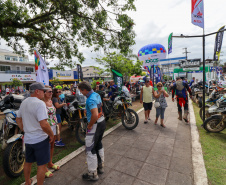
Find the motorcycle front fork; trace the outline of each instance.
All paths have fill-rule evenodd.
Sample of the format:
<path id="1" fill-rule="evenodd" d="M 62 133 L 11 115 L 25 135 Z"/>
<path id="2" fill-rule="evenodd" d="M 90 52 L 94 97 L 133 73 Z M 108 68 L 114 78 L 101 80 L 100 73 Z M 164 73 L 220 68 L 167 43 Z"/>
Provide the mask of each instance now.
<path id="1" fill-rule="evenodd" d="M 78 110 L 79 114 L 79 115 L 81 127 L 83 129 L 87 129 L 85 128 L 84 128 L 84 124 L 81 124 L 85 122 L 86 116 L 86 112 L 84 109 L 83 113 L 84 117 L 83 118 L 82 113 L 80 109 Z"/>

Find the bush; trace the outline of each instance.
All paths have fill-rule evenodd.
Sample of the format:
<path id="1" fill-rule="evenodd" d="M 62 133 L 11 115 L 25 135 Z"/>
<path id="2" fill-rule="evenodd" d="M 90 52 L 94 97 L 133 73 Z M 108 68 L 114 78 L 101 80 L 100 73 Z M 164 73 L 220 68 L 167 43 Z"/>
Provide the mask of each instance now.
<path id="1" fill-rule="evenodd" d="M 96 84 L 98 81 L 101 85 L 103 82 L 103 80 L 99 78 L 98 80 L 94 80 L 94 78 L 92 79 L 93 81 L 92 80 L 91 84 L 92 89 L 94 89 L 96 88 Z"/>

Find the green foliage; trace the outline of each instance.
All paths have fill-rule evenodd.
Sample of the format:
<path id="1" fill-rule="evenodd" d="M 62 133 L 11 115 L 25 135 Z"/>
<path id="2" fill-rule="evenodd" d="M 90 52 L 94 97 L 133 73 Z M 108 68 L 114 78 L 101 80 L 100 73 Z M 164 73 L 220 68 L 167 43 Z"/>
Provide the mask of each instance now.
<path id="1" fill-rule="evenodd" d="M 63 81 L 60 81 L 59 78 L 53 77 L 53 81 L 50 82 L 54 85 L 59 85 L 57 84 L 62 85 L 63 83 Z"/>
<path id="2" fill-rule="evenodd" d="M 168 75 L 165 75 L 164 73 L 163 78 L 165 81 L 170 80 L 172 80 L 172 77 Z"/>
<path id="3" fill-rule="evenodd" d="M 209 184 L 214 185 L 225 185 L 226 179 L 225 171 L 226 167 L 226 138 L 226 130 L 223 131 L 219 133 L 209 133 L 205 131 L 202 126 L 203 122 L 199 116 L 199 112 L 200 108 L 194 103 L 193 102 L 193 106 L 196 119 L 196 123 L 199 133 L 200 140 L 202 147 L 203 155 L 208 178 Z"/>
<path id="4" fill-rule="evenodd" d="M 64 65 L 73 68 L 75 65 L 75 57 L 78 62 L 82 63 L 85 59 L 82 52 L 80 52 L 80 47 L 91 47 L 93 51 L 113 49 L 119 49 L 121 53 L 127 53 L 131 50 L 128 48 L 134 44 L 135 33 L 133 30 L 134 22 L 127 14 L 128 11 L 135 11 L 134 0 L 107 0 L 103 1 L 97 0 L 87 0 L 83 1 L 77 0 L 55 0 L 51 1 L 45 0 L 22 0 L 18 1 L 8 0 L 0 0 L 0 35 L 14 51 L 20 54 L 25 54 L 24 46 L 22 41 L 24 41 L 28 44 L 30 53 L 33 53 L 33 49 L 36 48 L 43 55 L 50 59 L 56 57 L 60 59 L 59 65 Z"/>
<path id="5" fill-rule="evenodd" d="M 96 58 L 96 60 L 97 62 L 105 67 L 107 72 L 111 72 L 111 69 L 114 69 L 118 71 L 122 74 L 123 74 L 124 80 L 125 80 L 129 79 L 127 78 L 135 74 L 136 75 L 141 75 L 142 73 L 142 61 L 140 61 L 137 59 L 135 63 L 130 59 L 128 59 L 133 57 L 126 57 L 121 54 L 116 54 L 116 52 L 112 52 L 114 53 L 109 53 L 105 55 L 107 56 L 100 58 Z"/>
<path id="6" fill-rule="evenodd" d="M 4 86 L 10 86 L 11 84 L 11 82 L 6 82 L 1 84 Z"/>
<path id="7" fill-rule="evenodd" d="M 11 83 L 10 84 L 11 86 L 16 87 L 22 86 L 23 84 L 20 80 L 16 79 L 13 79 Z"/>
<path id="8" fill-rule="evenodd" d="M 96 88 L 96 84 L 98 81 L 101 85 L 103 82 L 103 80 L 99 78 L 100 79 L 94 80 L 94 79 L 93 77 L 91 85 L 92 89 L 95 89 Z"/>

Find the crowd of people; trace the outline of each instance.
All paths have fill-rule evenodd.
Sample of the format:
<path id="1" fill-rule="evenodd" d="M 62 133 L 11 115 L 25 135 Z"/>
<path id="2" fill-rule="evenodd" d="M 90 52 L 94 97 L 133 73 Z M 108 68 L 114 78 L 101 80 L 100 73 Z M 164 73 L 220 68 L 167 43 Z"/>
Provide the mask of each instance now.
<path id="1" fill-rule="evenodd" d="M 37 82 L 30 85 L 30 96 L 23 101 L 18 112 L 16 120 L 21 130 L 24 131 L 24 140 L 26 149 L 24 171 L 25 180 L 27 185 L 31 184 L 32 180 L 30 177 L 32 163 L 36 162 L 38 167 L 37 174 L 37 184 L 43 184 L 45 177 L 52 177 L 53 173 L 49 169 L 59 170 L 60 167 L 52 162 L 54 146 L 60 147 L 65 146 L 60 136 L 62 123 L 67 124 L 62 113 L 62 107 L 67 106 L 64 102 L 65 96 L 62 92 L 62 86 L 56 86 L 53 88 L 49 86 L 45 86 L 41 83 Z M 88 167 L 88 172 L 81 177 L 85 180 L 98 180 L 98 174 L 104 173 L 104 151 L 102 143 L 103 134 L 106 126 L 102 101 L 107 101 L 114 100 L 114 94 L 117 90 L 117 86 L 112 79 L 110 82 L 98 83 L 96 84 L 96 88 L 93 90 L 88 82 L 83 81 L 76 86 L 83 95 L 86 96 L 86 108 L 88 124 L 85 141 L 86 149 L 86 159 Z M 140 103 L 143 103 L 145 118 L 144 123 L 146 124 L 150 118 L 150 112 L 152 109 L 154 99 L 155 101 L 154 106 L 156 109 L 155 123 L 156 125 L 160 116 L 160 125 L 165 128 L 164 119 L 164 114 L 167 107 L 167 103 L 166 98 L 170 96 L 164 89 L 162 82 L 157 82 L 157 88 L 156 92 L 147 77 L 141 84 L 139 83 L 141 89 L 140 98 Z M 175 83 L 172 83 L 172 99 L 174 102 L 174 94 L 176 94 L 179 118 L 178 119 L 182 120 L 182 106 L 184 106 L 185 113 L 183 118 L 187 123 L 188 99 L 187 91 L 191 93 L 190 89 L 187 83 L 183 81 L 178 77 Z M 75 87 L 71 89 L 72 94 L 76 92 Z M 127 81 L 124 86 L 130 88 Z"/>

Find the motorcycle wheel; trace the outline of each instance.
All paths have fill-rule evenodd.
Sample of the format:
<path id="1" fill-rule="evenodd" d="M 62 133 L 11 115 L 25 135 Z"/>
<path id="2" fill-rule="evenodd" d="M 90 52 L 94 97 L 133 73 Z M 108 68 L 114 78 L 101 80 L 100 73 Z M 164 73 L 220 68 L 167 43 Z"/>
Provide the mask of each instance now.
<path id="1" fill-rule="evenodd" d="M 3 156 L 3 168 L 7 176 L 14 178 L 19 176 L 22 174 L 24 166 L 25 160 L 25 155 L 23 154 L 22 147 L 22 141 L 20 140 L 18 140 L 14 142 L 9 144 L 8 145 L 5 150 Z"/>
<path id="2" fill-rule="evenodd" d="M 122 122 L 122 124 L 126 129 L 131 130 L 137 127 L 137 126 L 139 122 L 139 117 L 137 113 L 132 109 L 127 109 L 128 113 L 132 116 L 131 117 L 128 121 L 127 116 L 124 115 L 126 114 L 122 114 L 121 120 Z"/>
<path id="3" fill-rule="evenodd" d="M 108 121 L 109 119 L 109 117 L 107 117 L 106 116 L 105 121 Z"/>
<path id="4" fill-rule="evenodd" d="M 80 144 L 85 145 L 85 139 L 86 135 L 87 123 L 83 121 L 78 124 L 77 125 L 75 131 L 75 135 L 77 140 Z"/>
<path id="5" fill-rule="evenodd" d="M 210 118 L 207 118 L 204 122 L 203 126 L 206 131 L 209 132 L 216 133 L 220 132 L 225 129 L 225 125 L 226 126 L 224 122 L 222 120 L 222 123 L 219 124 L 219 123 L 221 120 L 218 118 L 208 117 Z"/>
<path id="6" fill-rule="evenodd" d="M 205 117 L 206 119 L 210 117 L 212 114 L 208 113 L 209 106 L 205 106 Z M 203 120 L 203 107 L 201 107 L 199 111 L 200 118 Z"/>

